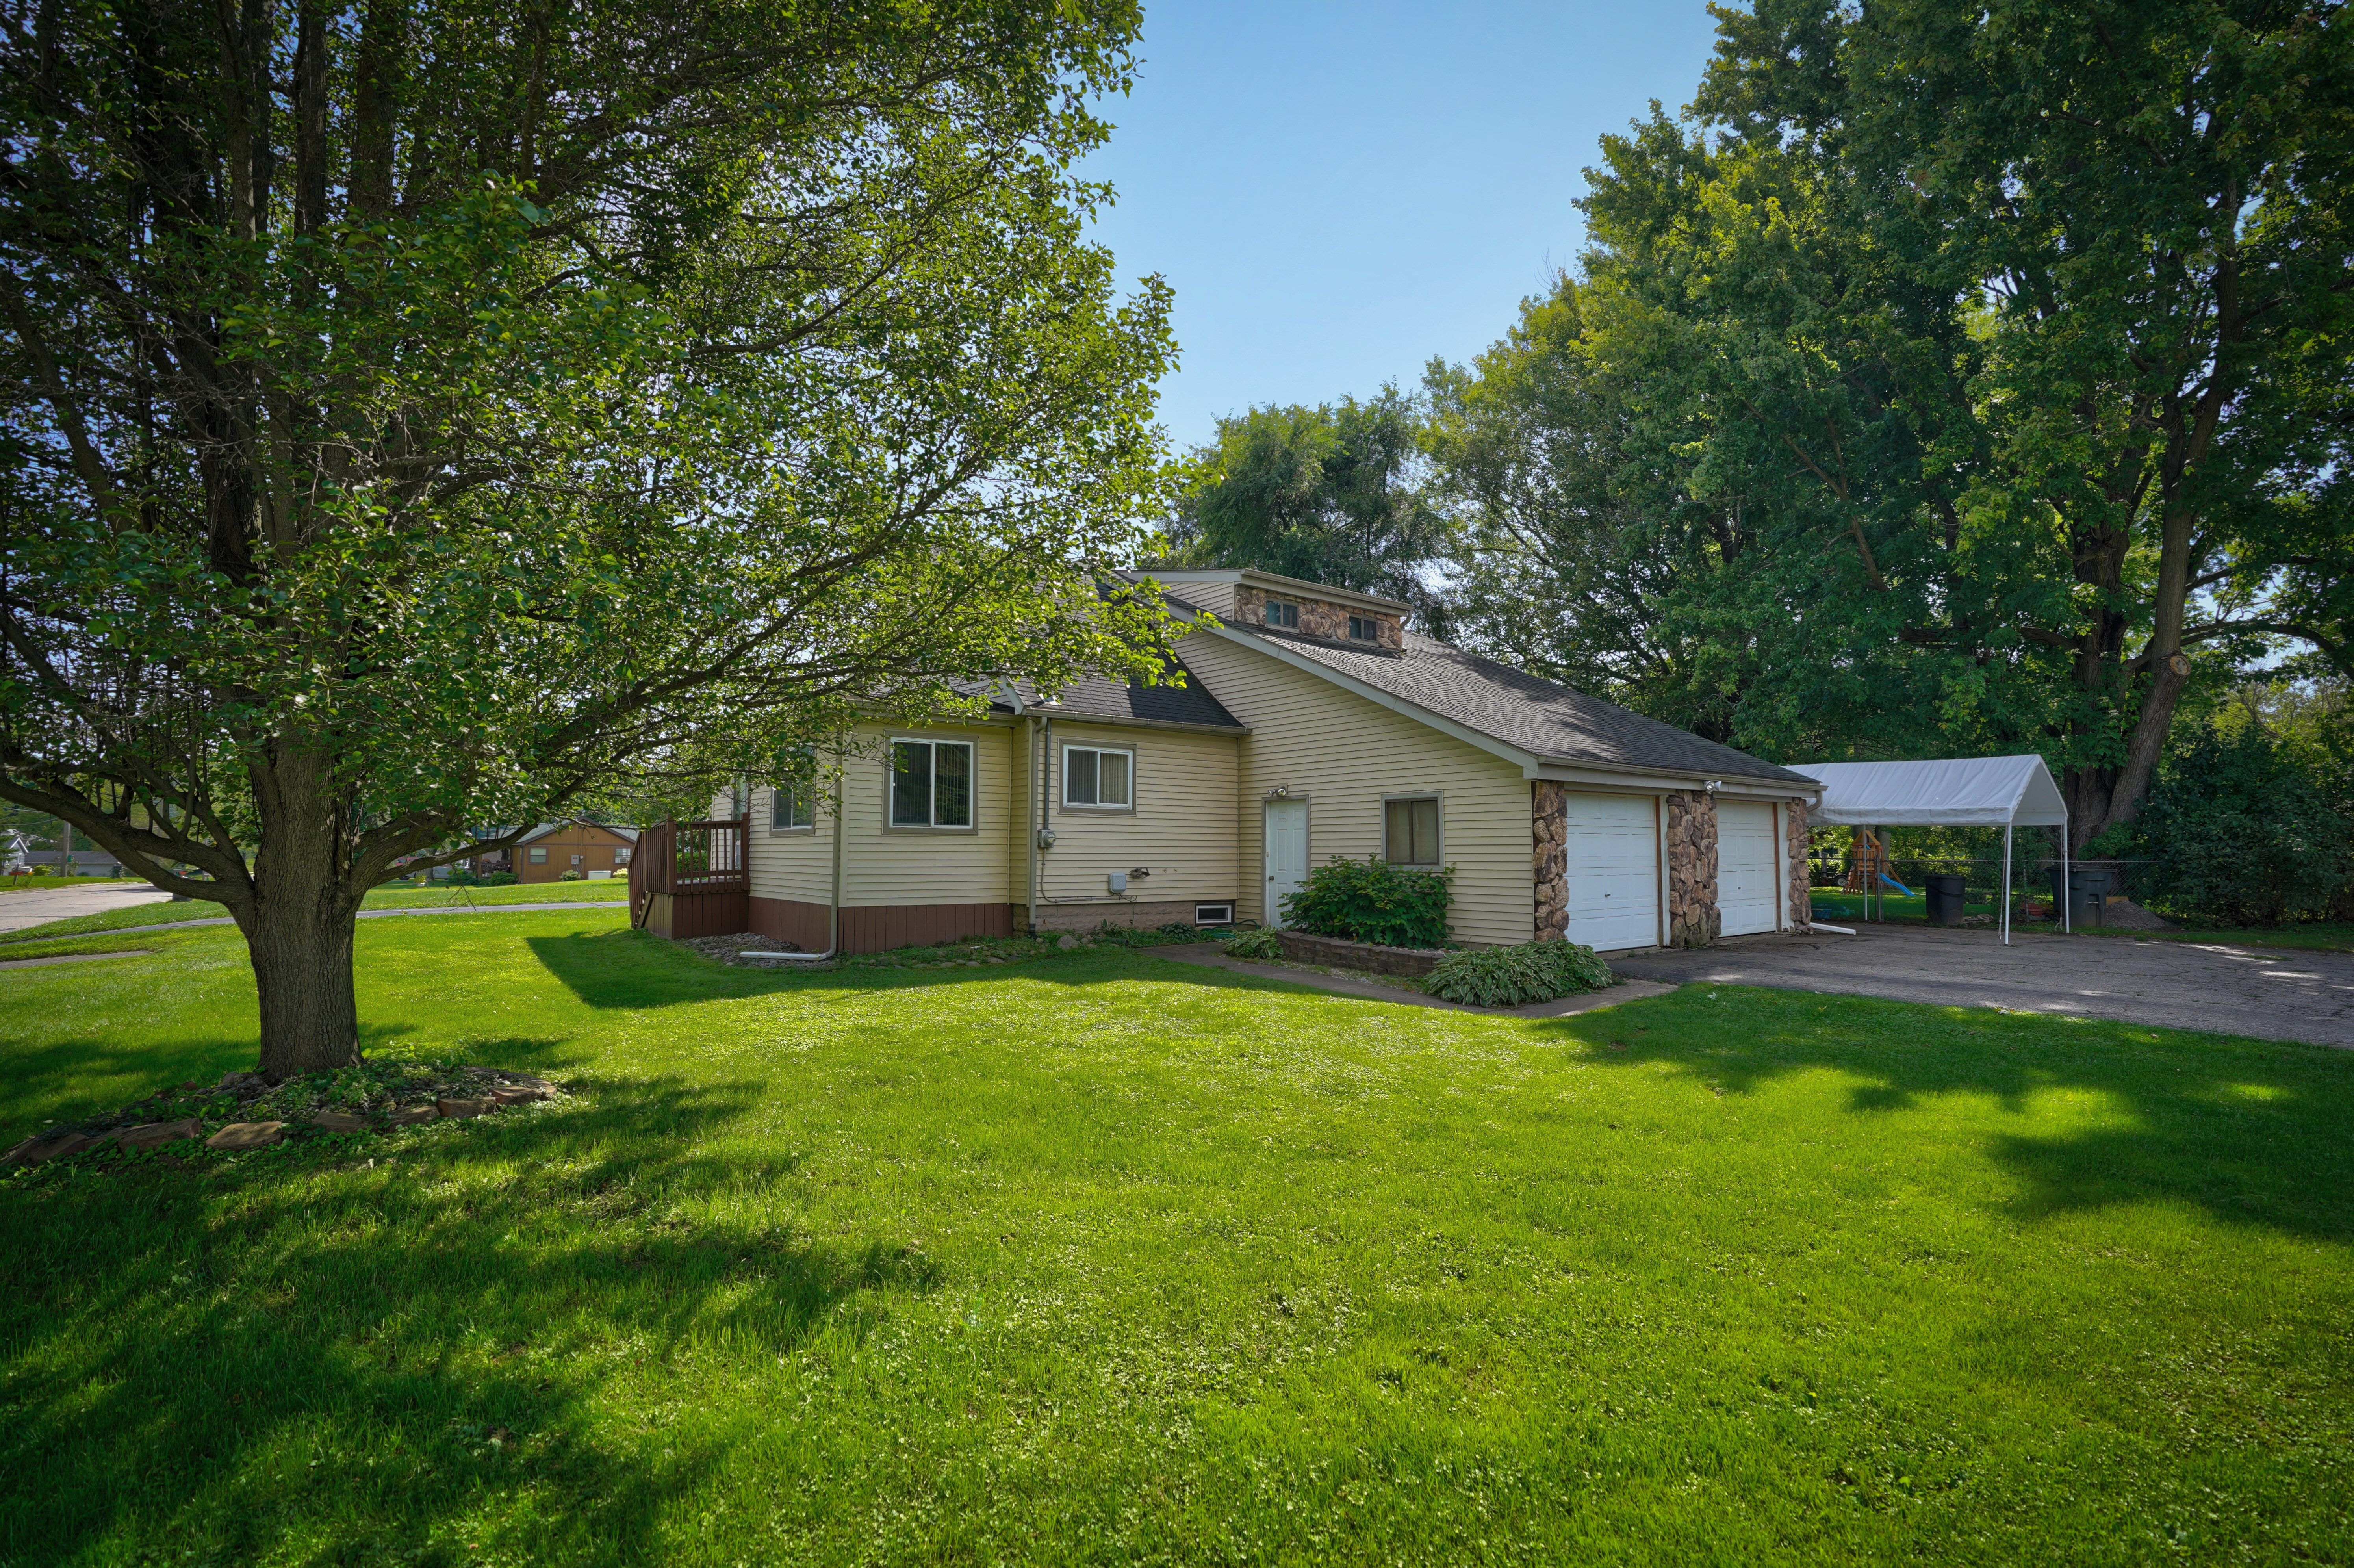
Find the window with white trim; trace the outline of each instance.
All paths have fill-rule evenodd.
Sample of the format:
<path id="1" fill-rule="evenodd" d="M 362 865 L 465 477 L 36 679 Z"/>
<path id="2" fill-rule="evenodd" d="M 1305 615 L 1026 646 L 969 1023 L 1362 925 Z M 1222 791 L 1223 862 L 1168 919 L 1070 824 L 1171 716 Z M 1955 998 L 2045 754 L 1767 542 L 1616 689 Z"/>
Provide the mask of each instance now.
<path id="1" fill-rule="evenodd" d="M 812 828 L 813 824 L 813 789 L 808 783 L 780 782 L 771 787 L 771 831 L 786 831 Z"/>
<path id="2" fill-rule="evenodd" d="M 1295 603 L 1269 599 L 1265 606 L 1265 624 L 1273 627 L 1296 629 L 1299 623 L 1299 606 Z"/>
<path id="3" fill-rule="evenodd" d="M 894 827 L 970 827 L 973 822 L 973 747 L 970 742 L 938 740 L 895 740 L 891 746 L 889 821 Z"/>
<path id="4" fill-rule="evenodd" d="M 1133 754 L 1132 750 L 1068 746 L 1064 748 L 1064 779 L 1063 804 L 1068 808 L 1128 810 L 1133 807 Z"/>
<path id="5" fill-rule="evenodd" d="M 1440 863 L 1440 800 L 1437 798 L 1390 799 L 1384 801 L 1384 860 L 1396 864 L 1437 868 Z"/>

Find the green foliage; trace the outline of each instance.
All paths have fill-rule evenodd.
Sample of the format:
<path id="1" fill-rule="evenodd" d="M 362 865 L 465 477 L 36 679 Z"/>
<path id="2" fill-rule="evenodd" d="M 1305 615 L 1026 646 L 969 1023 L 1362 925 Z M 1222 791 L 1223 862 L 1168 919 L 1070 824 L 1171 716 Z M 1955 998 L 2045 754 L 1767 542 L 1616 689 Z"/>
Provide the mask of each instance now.
<path id="1" fill-rule="evenodd" d="M 1258 961 L 1279 960 L 1285 957 L 1284 948 L 1273 930 L 1262 929 L 1239 934 L 1225 943 L 1222 950 L 1228 956 Z"/>
<path id="2" fill-rule="evenodd" d="M 1617 982 L 1612 971 L 1590 947 L 1562 940 L 1534 940 L 1516 945 L 1461 950 L 1441 959 L 1426 982 L 1426 991 L 1446 1000 L 1481 1006 L 1519 1006 L 1604 989 Z"/>
<path id="3" fill-rule="evenodd" d="M 326 13 L 261 5 L 237 29 L 202 9 L 58 5 L 10 42 L 0 92 L 16 172 L 0 195 L 14 281 L 0 304 L 0 445 L 6 447 L 5 638 L 0 640 L 0 800 L 60 814 L 163 885 L 195 893 L 164 863 L 196 866 L 208 891 L 263 925 L 347 916 L 396 858 L 442 853 L 471 822 L 547 821 L 580 799 L 658 792 L 661 779 L 771 776 L 869 702 L 907 716 L 972 710 L 967 678 L 1019 676 L 1053 689 L 1087 670 L 1151 680 L 1166 670 L 1163 620 L 1149 590 L 1100 596 L 1097 567 L 1130 556 L 1164 504 L 1152 387 L 1172 356 L 1166 285 L 1147 278 L 1125 294 L 1085 222 L 1110 193 L 1075 172 L 1108 132 L 1087 105 L 1127 84 L 1140 15 L 1132 5 L 860 7 L 682 0 L 659 16 L 604 0 L 554 10 L 459 0 L 394 0 Z M 347 978 L 287 973 L 262 989 L 273 1071 L 306 1071 L 357 1035 Z"/>
<path id="4" fill-rule="evenodd" d="M 1436 872 L 1407 869 L 1373 856 L 1361 862 L 1337 856 L 1326 864 L 1310 870 L 1299 887 L 1282 900 L 1281 912 L 1287 926 L 1310 933 L 1392 947 L 1434 948 L 1446 942 L 1453 867 Z"/>
<path id="5" fill-rule="evenodd" d="M 1427 499 L 1419 445 L 1421 414 L 1412 399 L 1390 386 L 1367 402 L 1346 397 L 1338 405 L 1266 407 L 1219 420 L 1214 440 L 1193 450 L 1181 467 L 1177 508 L 1169 528 L 1174 565 L 1254 567 L 1314 582 L 1385 595 L 1416 606 L 1417 629 L 1437 638 L 1447 635 L 1447 601 L 1426 577 L 1426 563 L 1446 552 L 1449 524 Z"/>
<path id="6" fill-rule="evenodd" d="M 2354 348 L 2354 232 L 2342 220 L 2354 159 L 2354 66 L 2342 15 L 2308 4 L 2229 14 L 2189 0 L 2116 8 L 2039 0 L 1976 8 L 1917 0 L 1839 8 L 1797 0 L 1719 8 L 1720 43 L 1688 122 L 1655 116 L 1605 143 L 1583 205 L 1593 243 L 1578 280 L 1525 305 L 1519 328 L 1472 367 L 1432 375 L 1444 488 L 1471 519 L 1463 585 L 1478 642 L 1770 757 L 2043 751 L 2064 774 L 2080 836 L 2131 811 L 2202 663 L 2226 673 L 2285 636 L 2305 637 L 2346 668 L 2347 450 L 2343 393 Z"/>
<path id="7" fill-rule="evenodd" d="M 2101 841 L 2105 853 L 2147 855 L 2159 862 L 2151 900 L 2167 910 L 2238 924 L 2274 926 L 2287 918 L 2327 916 L 2354 874 L 2354 840 L 2347 816 L 2315 774 L 2295 753 L 2252 721 L 2232 726 L 2203 725 L 2179 742 L 2139 816 Z"/>
<path id="8" fill-rule="evenodd" d="M 560 882 L 578 882 L 586 880 L 585 874 L 577 868 L 568 868 L 558 874 L 557 880 Z"/>
<path id="9" fill-rule="evenodd" d="M 505 870 L 490 874 L 481 878 L 481 885 L 489 887 L 503 887 L 515 885 L 518 880 L 516 874 Z"/>

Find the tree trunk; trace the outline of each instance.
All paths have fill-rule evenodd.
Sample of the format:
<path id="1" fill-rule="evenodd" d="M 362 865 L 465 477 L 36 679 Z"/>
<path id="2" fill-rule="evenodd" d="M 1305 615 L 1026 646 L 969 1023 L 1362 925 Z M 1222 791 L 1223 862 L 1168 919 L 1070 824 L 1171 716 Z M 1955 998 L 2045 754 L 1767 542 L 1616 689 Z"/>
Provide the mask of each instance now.
<path id="1" fill-rule="evenodd" d="M 261 831 L 249 906 L 238 912 L 256 976 L 260 1005 L 261 1074 L 272 1080 L 352 1066 L 360 1057 L 353 971 L 356 897 L 351 895 L 343 810 L 326 782 L 331 771 L 322 755 L 292 750 L 252 770 Z"/>
<path id="2" fill-rule="evenodd" d="M 260 1034 L 260 1072 L 271 1081 L 351 1066 L 360 1059 L 353 969 L 355 915 L 293 899 L 259 899 L 246 924 L 250 959 L 259 991 Z M 339 900 L 332 888 L 322 888 L 323 904 Z"/>

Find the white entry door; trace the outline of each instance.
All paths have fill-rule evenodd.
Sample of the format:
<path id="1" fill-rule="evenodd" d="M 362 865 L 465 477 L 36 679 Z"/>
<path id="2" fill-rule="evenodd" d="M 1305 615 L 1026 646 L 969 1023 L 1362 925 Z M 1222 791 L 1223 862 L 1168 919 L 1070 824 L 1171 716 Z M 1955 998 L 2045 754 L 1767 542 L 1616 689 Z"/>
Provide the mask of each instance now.
<path id="1" fill-rule="evenodd" d="M 1728 936 L 1774 931 L 1777 927 L 1778 903 L 1776 871 L 1775 810 L 1771 802 L 1718 801 L 1719 870 L 1717 898 L 1722 935 Z"/>
<path id="2" fill-rule="evenodd" d="M 1659 941 L 1657 806 L 1653 796 L 1568 794 L 1565 798 L 1565 832 L 1567 904 L 1564 933 L 1569 939 L 1604 951 L 1654 946 Z"/>
<path id="3" fill-rule="evenodd" d="M 1261 920 L 1268 927 L 1282 926 L 1281 899 L 1298 889 L 1307 874 L 1309 845 L 1309 802 L 1285 800 L 1265 803 L 1265 906 Z"/>

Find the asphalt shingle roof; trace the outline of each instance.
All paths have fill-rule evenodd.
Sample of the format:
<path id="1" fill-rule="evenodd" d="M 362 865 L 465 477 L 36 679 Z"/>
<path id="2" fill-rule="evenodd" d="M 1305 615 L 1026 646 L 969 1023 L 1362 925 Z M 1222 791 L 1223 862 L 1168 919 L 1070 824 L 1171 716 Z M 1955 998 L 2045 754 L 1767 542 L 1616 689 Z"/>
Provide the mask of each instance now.
<path id="1" fill-rule="evenodd" d="M 1220 705 L 1198 676 L 1187 671 L 1185 686 L 1148 686 L 1137 681 L 1124 683 L 1098 676 L 1081 677 L 1058 693 L 1051 710 L 1056 716 L 1156 724 L 1176 724 L 1242 731 L 1246 728 Z M 1018 682 L 1017 687 L 1025 704 L 1038 705 L 1038 694 L 1034 685 Z M 1012 712 L 1011 705 L 1000 699 L 991 705 L 995 711 Z"/>
<path id="2" fill-rule="evenodd" d="M 1789 783 L 1812 790 L 1817 783 L 1804 776 L 1591 695 L 1407 631 L 1402 652 L 1382 651 L 1229 622 L 1225 630 L 1269 644 L 1542 759 Z"/>

